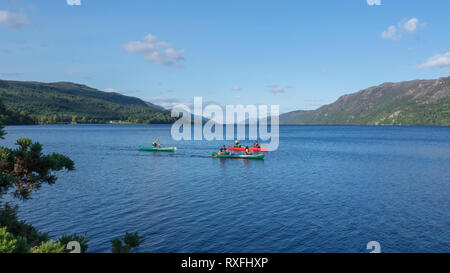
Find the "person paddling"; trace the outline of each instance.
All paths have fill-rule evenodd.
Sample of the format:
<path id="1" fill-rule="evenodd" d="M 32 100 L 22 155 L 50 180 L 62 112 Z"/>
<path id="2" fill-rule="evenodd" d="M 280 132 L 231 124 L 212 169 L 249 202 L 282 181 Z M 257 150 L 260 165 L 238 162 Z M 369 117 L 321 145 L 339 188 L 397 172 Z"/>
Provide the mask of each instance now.
<path id="1" fill-rule="evenodd" d="M 224 155 L 228 155 L 229 154 L 225 145 L 224 145 L 220 148 L 219 153 L 219 154 Z"/>
<path id="2" fill-rule="evenodd" d="M 154 139 L 152 143 L 152 147 L 160 147 L 161 145 L 157 143 L 159 140 L 157 137 L 156 139 Z"/>
<path id="3" fill-rule="evenodd" d="M 249 152 L 249 147 L 247 146 L 246 145 L 244 154 L 247 155 L 251 155 L 250 150 Z"/>
<path id="4" fill-rule="evenodd" d="M 258 142 L 259 141 L 255 141 L 253 145 L 253 148 L 261 148 Z"/>
<path id="5" fill-rule="evenodd" d="M 240 148 L 240 144 L 239 140 L 236 140 L 234 143 L 234 147 L 236 148 Z"/>

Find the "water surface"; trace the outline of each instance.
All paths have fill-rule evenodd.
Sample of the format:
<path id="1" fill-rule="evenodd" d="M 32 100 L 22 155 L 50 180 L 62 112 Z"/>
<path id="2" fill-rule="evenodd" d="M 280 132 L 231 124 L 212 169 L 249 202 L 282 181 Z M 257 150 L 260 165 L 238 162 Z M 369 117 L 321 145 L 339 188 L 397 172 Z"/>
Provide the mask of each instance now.
<path id="1" fill-rule="evenodd" d="M 65 233 L 87 233 L 90 238 L 89 252 L 110 252 L 110 240 L 125 233 L 137 231 L 148 237 L 141 250 L 153 252 L 366 252 L 366 243 L 373 240 L 379 241 L 383 252 L 450 252 L 450 127 L 302 126 L 281 126 L 280 131 L 280 146 L 279 151 L 268 153 L 264 161 L 232 160 L 219 160 L 209 156 L 223 142 L 182 141 L 177 143 L 170 138 L 170 125 L 50 125 L 46 126 L 8 126 L 6 139 L 0 143 L 11 147 L 16 139 L 23 136 L 43 143 L 45 152 L 56 152 L 65 154 L 75 161 L 76 171 L 58 174 L 59 179 L 55 185 L 44 187 L 32 195 L 33 199 L 20 204 L 20 217 L 56 238 Z M 177 153 L 138 152 L 138 145 L 149 145 L 154 137 L 159 137 L 162 143 L 179 146 Z"/>

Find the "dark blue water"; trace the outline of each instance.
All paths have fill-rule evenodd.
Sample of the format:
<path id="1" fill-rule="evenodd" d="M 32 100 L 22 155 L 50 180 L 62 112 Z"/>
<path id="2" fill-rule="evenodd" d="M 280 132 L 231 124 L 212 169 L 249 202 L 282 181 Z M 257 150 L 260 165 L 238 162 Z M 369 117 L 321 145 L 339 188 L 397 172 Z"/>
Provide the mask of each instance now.
<path id="1" fill-rule="evenodd" d="M 153 252 L 367 252 L 366 244 L 373 240 L 380 242 L 382 252 L 450 252 L 450 127 L 302 126 L 286 126 L 280 128 L 280 146 L 279 151 L 268 153 L 264 161 L 220 160 L 209 156 L 222 142 L 183 141 L 176 143 L 170 138 L 170 125 L 86 125 L 41 126 L 7 127 L 8 136 L 1 143 L 9 147 L 22 135 L 43 143 L 45 152 L 59 152 L 69 156 L 76 162 L 76 172 L 59 173 L 56 185 L 44 187 L 33 194 L 33 199 L 20 204 L 20 217 L 56 238 L 64 233 L 87 233 L 91 239 L 89 252 L 106 252 L 110 250 L 110 239 L 136 231 L 148 237 L 141 250 Z M 138 145 L 149 145 L 154 137 L 159 137 L 162 143 L 180 147 L 176 154 L 144 152 L 137 151 Z"/>

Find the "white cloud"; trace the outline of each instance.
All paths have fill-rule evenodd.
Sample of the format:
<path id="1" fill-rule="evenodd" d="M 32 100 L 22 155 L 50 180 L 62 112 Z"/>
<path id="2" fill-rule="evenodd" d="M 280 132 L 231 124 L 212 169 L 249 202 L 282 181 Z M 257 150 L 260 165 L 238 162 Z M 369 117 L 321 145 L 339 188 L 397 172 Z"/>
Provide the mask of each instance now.
<path id="1" fill-rule="evenodd" d="M 274 94 L 284 93 L 286 89 L 291 89 L 296 87 L 292 85 L 281 86 L 277 85 L 269 85 L 268 87 L 270 92 Z"/>
<path id="2" fill-rule="evenodd" d="M 277 86 L 279 85 L 270 85 L 269 87 L 269 91 L 274 94 L 284 93 L 285 89 L 282 87 Z"/>
<path id="3" fill-rule="evenodd" d="M 176 50 L 168 43 L 159 39 L 155 35 L 149 34 L 139 41 L 131 41 L 127 43 L 123 46 L 124 50 L 143 56 L 146 60 L 154 64 L 159 65 L 176 66 L 180 66 L 180 61 L 184 60 L 183 53 L 184 55 L 184 49 Z"/>
<path id="4" fill-rule="evenodd" d="M 2 77 L 9 78 L 15 78 L 20 77 L 26 74 L 18 72 L 0 72 L 0 76 Z"/>
<path id="5" fill-rule="evenodd" d="M 387 40 L 391 40 L 395 41 L 400 39 L 404 33 L 415 33 L 419 24 L 419 20 L 415 17 L 408 20 L 404 20 L 403 22 L 398 23 L 398 27 L 392 25 L 387 28 L 387 30 L 383 31 L 381 34 L 382 39 Z"/>
<path id="6" fill-rule="evenodd" d="M 405 30 L 410 33 L 415 32 L 417 28 L 419 21 L 417 18 L 413 18 L 403 23 L 401 23 L 399 24 L 400 28 L 404 29 Z"/>
<path id="7" fill-rule="evenodd" d="M 400 38 L 400 34 L 397 32 L 397 28 L 395 26 L 391 25 L 392 26 L 389 26 L 387 30 L 383 31 L 381 34 L 382 39 L 387 40 L 398 40 Z"/>
<path id="8" fill-rule="evenodd" d="M 116 89 L 112 88 L 107 88 L 103 91 L 105 92 L 116 93 L 125 93 L 124 91 L 120 91 Z"/>
<path id="9" fill-rule="evenodd" d="M 65 76 L 75 76 L 79 74 L 77 71 L 67 70 L 65 72 L 64 70 L 61 74 Z"/>
<path id="10" fill-rule="evenodd" d="M 31 22 L 23 11 L 17 12 L 11 12 L 4 10 L 0 10 L 0 25 L 3 25 L 9 27 L 15 27 L 15 28 L 31 24 Z"/>
<path id="11" fill-rule="evenodd" d="M 147 101 L 153 104 L 161 106 L 167 109 L 171 109 L 175 106 L 181 104 L 185 105 L 192 110 L 193 110 L 194 104 L 193 100 L 189 101 L 184 101 L 177 99 L 179 98 L 167 97 L 150 97 Z M 224 108 L 225 106 L 215 101 L 209 100 L 204 100 L 203 103 L 203 107 L 205 107 L 209 105 L 218 105 Z"/>
<path id="12" fill-rule="evenodd" d="M 66 0 L 67 4 L 68 5 L 73 6 L 75 5 L 80 6 L 81 4 L 81 0 Z"/>
<path id="13" fill-rule="evenodd" d="M 241 91 L 242 89 L 242 88 L 238 86 L 234 86 L 232 89 L 232 91 Z"/>
<path id="14" fill-rule="evenodd" d="M 170 109 L 177 105 L 181 103 L 189 106 L 193 103 L 189 102 L 180 102 L 180 100 L 176 98 L 164 97 L 152 97 L 148 99 L 148 101 L 156 105 L 162 106 L 163 107 L 167 109 Z"/>
<path id="15" fill-rule="evenodd" d="M 441 54 L 437 54 L 428 59 L 425 63 L 418 66 L 418 68 L 422 68 L 439 67 L 441 68 L 446 67 L 450 67 L 450 52 L 446 52 L 448 53 Z"/>
<path id="16" fill-rule="evenodd" d="M 381 5 L 381 0 L 366 0 L 368 5 L 373 6 L 373 5 L 377 5 L 377 6 Z"/>
<path id="17" fill-rule="evenodd" d="M 119 90 L 112 88 L 107 88 L 102 91 L 112 93 L 126 94 L 133 93 L 133 91 L 125 90 Z"/>

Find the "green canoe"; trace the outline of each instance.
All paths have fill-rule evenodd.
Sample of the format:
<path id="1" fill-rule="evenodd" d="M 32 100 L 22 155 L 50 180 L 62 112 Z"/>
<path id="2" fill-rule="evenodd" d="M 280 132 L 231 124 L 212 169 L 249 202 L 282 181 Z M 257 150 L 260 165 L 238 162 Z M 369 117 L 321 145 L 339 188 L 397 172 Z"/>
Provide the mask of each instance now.
<path id="1" fill-rule="evenodd" d="M 142 151 L 159 151 L 170 152 L 174 152 L 176 151 L 176 147 L 139 147 L 139 150 Z"/>
<path id="2" fill-rule="evenodd" d="M 245 155 L 220 155 L 216 153 L 213 153 L 212 156 L 216 158 L 232 158 L 249 159 L 264 159 L 264 154 Z"/>

